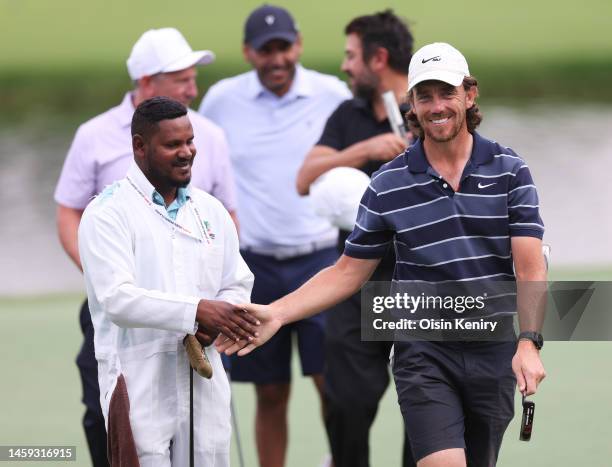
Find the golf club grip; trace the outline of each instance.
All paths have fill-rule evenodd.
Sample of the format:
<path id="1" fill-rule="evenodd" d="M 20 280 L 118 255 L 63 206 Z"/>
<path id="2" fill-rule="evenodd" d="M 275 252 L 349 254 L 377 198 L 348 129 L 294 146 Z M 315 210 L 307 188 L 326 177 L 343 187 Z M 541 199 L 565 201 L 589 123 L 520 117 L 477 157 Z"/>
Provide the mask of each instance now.
<path id="1" fill-rule="evenodd" d="M 187 355 L 189 359 L 192 368 L 201 376 L 208 379 L 212 378 L 213 372 L 212 366 L 205 353 L 205 351 L 200 343 L 194 335 L 187 335 L 183 341 L 185 346 Z"/>
<path id="2" fill-rule="evenodd" d="M 390 126 L 395 134 L 405 140 L 407 136 L 406 131 L 404 125 L 404 121 L 399 110 L 399 107 L 393 91 L 387 91 L 382 94 L 383 102 Z"/>

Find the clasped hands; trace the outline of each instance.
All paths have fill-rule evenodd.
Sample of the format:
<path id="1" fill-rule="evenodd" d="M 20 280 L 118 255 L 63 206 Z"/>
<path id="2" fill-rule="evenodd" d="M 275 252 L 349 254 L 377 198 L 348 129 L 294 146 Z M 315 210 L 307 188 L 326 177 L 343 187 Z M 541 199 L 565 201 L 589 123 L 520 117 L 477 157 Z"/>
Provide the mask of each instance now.
<path id="1" fill-rule="evenodd" d="M 228 340 L 234 343 L 242 342 L 247 343 L 252 341 L 259 336 L 258 329 L 260 322 L 256 317 L 249 313 L 243 308 L 224 301 L 202 299 L 198 304 L 196 315 L 196 320 L 198 323 L 198 328 L 195 335 L 199 342 L 204 346 L 209 346 L 217 339 L 222 337 L 223 341 Z"/>
<path id="2" fill-rule="evenodd" d="M 282 323 L 271 311 L 271 306 L 267 305 L 245 304 L 235 305 L 222 301 L 201 299 L 197 306 L 196 319 L 198 323 L 198 329 L 195 335 L 199 342 L 206 348 L 214 342 L 218 351 L 230 355 L 237 352 L 241 356 L 245 355 L 264 343 L 279 329 Z"/>

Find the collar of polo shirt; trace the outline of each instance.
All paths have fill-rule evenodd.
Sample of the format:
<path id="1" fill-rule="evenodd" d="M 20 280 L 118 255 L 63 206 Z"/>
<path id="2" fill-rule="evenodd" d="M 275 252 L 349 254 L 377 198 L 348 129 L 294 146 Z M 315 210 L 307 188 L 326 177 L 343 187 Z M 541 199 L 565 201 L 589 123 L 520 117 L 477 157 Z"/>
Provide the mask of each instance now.
<path id="1" fill-rule="evenodd" d="M 431 166 L 426 157 L 422 140 L 418 139 L 416 143 L 407 150 L 404 155 L 406 164 L 411 172 L 416 173 L 424 173 Z M 472 163 L 477 166 L 488 163 L 493 159 L 493 155 L 489 149 L 490 143 L 484 139 L 475 131 L 473 134 L 473 146 L 471 155 L 468 163 Z"/>

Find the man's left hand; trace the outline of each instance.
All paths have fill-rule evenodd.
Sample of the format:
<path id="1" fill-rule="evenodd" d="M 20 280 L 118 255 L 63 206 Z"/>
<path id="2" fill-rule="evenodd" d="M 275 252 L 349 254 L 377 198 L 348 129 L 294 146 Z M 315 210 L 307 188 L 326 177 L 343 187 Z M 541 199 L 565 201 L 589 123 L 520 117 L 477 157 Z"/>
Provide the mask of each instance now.
<path id="1" fill-rule="evenodd" d="M 528 396 L 536 393 L 538 385 L 545 378 L 546 373 L 540 358 L 539 350 L 535 347 L 534 343 L 528 340 L 519 340 L 516 352 L 512 360 L 512 368 L 516 377 L 519 391 L 524 395 Z"/>

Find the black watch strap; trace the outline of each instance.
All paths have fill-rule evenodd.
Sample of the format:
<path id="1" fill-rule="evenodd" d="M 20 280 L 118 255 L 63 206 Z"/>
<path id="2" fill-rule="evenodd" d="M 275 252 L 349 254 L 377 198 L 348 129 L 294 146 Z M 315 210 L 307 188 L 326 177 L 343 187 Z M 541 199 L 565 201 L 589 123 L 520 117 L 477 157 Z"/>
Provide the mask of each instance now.
<path id="1" fill-rule="evenodd" d="M 526 339 L 532 341 L 537 349 L 540 350 L 543 346 L 544 342 L 542 334 L 541 334 L 537 332 L 529 331 L 525 331 L 520 333 L 518 338 L 519 340 L 524 339 Z"/>

